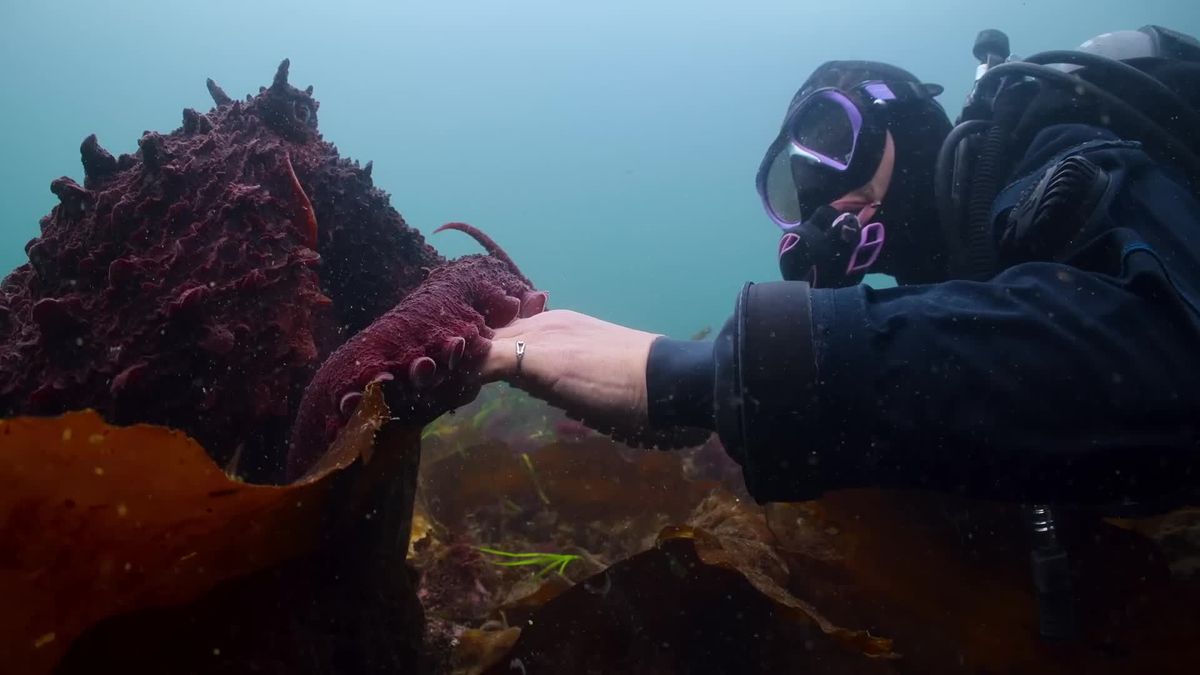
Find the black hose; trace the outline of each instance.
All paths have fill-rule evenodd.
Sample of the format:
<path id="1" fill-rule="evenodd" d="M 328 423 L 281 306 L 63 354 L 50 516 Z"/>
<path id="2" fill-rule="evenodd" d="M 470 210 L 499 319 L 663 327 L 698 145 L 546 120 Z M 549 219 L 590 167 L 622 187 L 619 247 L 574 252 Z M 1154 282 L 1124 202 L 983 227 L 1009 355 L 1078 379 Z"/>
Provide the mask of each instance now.
<path id="1" fill-rule="evenodd" d="M 1180 129 L 1200 130 L 1200 114 L 1176 92 L 1154 77 L 1122 61 L 1084 52 L 1060 50 L 1039 53 L 1029 57 L 1024 61 L 1040 65 L 1067 64 L 1080 66 L 1120 78 L 1124 83 L 1136 87 L 1137 91 L 1127 92 L 1130 98 L 1135 97 L 1146 99 L 1142 108 L 1153 111 L 1160 120 L 1167 122 L 1164 126 L 1175 126 Z"/>
<path id="2" fill-rule="evenodd" d="M 963 226 L 954 202 L 955 193 L 954 156 L 959 146 L 966 137 L 981 132 L 989 126 L 989 122 L 982 120 L 972 120 L 957 124 L 943 142 L 936 159 L 934 189 L 935 201 L 940 223 L 947 246 L 948 270 L 952 276 L 957 276 L 961 271 L 964 261 L 964 239 Z"/>
<path id="3" fill-rule="evenodd" d="M 1010 62 L 993 67 L 981 77 L 977 86 L 982 86 L 984 82 L 1008 76 L 1025 76 L 1044 81 L 1085 94 L 1091 95 L 1110 108 L 1113 113 L 1122 115 L 1144 131 L 1149 140 L 1173 155 L 1172 159 L 1182 165 L 1194 191 L 1200 184 L 1200 158 L 1171 134 L 1136 108 L 1097 86 L 1079 77 L 1046 66 L 1024 62 Z"/>
<path id="4" fill-rule="evenodd" d="M 974 167 L 967 212 L 967 229 L 964 239 L 964 271 L 968 279 L 985 280 L 995 273 L 997 260 L 995 242 L 991 224 L 991 212 L 994 200 L 999 192 L 1006 134 L 1000 125 L 994 125 L 987 131 Z"/>

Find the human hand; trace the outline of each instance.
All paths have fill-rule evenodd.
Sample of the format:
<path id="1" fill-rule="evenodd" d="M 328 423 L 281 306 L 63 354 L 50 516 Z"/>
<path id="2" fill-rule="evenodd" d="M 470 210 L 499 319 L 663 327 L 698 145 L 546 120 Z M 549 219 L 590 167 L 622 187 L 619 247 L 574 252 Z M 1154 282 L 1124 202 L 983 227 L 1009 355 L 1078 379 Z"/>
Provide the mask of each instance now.
<path id="1" fill-rule="evenodd" d="M 644 426 L 647 416 L 646 368 L 651 345 L 658 335 L 624 327 L 569 310 L 551 310 L 512 323 L 495 331 L 482 373 L 485 380 L 506 380 L 605 433 Z M 517 341 L 525 343 L 524 354 L 518 370 Z"/>

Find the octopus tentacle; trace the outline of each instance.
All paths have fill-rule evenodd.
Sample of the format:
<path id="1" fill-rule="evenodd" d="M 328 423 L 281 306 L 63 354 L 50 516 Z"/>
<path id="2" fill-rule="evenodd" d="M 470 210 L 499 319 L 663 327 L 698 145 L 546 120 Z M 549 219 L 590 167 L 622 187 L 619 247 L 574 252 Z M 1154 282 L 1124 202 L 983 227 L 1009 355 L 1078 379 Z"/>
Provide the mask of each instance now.
<path id="1" fill-rule="evenodd" d="M 488 254 L 504 263 L 515 275 L 531 287 L 535 285 L 524 275 L 516 264 L 500 246 L 487 235 L 474 226 L 461 222 L 449 222 L 439 227 L 433 231 L 433 235 L 448 229 L 462 232 L 473 238 L 486 250 Z"/>
<path id="2" fill-rule="evenodd" d="M 296 201 L 299 218 L 304 228 L 305 243 L 310 248 L 316 249 L 318 241 L 318 226 L 311 202 L 300 183 L 288 154 L 284 152 L 284 164 L 288 172 L 294 197 Z"/>
<path id="3" fill-rule="evenodd" d="M 392 309 L 344 343 L 327 358 L 306 388 L 294 422 L 287 461 L 288 479 L 297 479 L 306 472 L 334 439 L 369 381 L 386 381 L 385 395 L 397 421 L 419 428 L 441 414 L 472 399 L 483 384 L 479 372 L 488 352 L 490 331 L 515 319 L 520 308 L 519 298 L 532 290 L 502 260 L 491 256 L 467 256 L 444 264 Z"/>

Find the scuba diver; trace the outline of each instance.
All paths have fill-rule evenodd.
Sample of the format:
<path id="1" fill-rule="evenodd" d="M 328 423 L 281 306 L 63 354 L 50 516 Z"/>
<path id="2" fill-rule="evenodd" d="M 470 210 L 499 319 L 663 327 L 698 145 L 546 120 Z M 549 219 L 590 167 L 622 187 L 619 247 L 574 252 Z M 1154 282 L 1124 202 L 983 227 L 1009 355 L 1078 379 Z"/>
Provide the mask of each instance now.
<path id="1" fill-rule="evenodd" d="M 1200 478 L 1200 44 L 1192 37 L 1152 26 L 1100 36 L 1076 51 L 1054 51 L 1017 61 L 1001 32 L 982 32 L 974 51 L 981 62 L 974 87 L 955 127 L 935 98 L 943 89 L 890 64 L 855 61 L 826 62 L 799 88 L 759 169 L 757 187 L 768 214 L 782 232 L 777 256 L 784 281 L 746 284 L 737 296 L 733 315 L 712 341 L 674 340 L 561 309 L 522 319 L 496 331 L 483 376 L 509 382 L 616 436 L 669 445 L 672 430 L 711 429 L 742 467 L 749 492 L 758 502 L 807 500 L 838 487 L 918 488 L 1035 505 L 1068 504 L 1123 514 L 1131 507 L 1154 510 L 1194 494 Z M 876 289 L 860 283 L 867 272 L 891 274 L 899 285 Z"/>

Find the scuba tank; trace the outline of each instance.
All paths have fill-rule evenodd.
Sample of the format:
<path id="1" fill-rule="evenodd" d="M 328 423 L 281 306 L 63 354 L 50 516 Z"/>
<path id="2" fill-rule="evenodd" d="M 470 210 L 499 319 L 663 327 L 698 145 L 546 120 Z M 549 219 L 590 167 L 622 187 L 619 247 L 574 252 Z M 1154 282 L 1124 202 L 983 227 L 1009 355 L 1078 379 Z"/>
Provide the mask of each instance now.
<path id="1" fill-rule="evenodd" d="M 1019 60 L 1011 56 L 1007 38 L 1001 31 L 985 30 L 978 35 L 973 53 L 979 61 L 975 82 L 953 130 L 944 141 L 937 158 L 934 187 L 939 219 L 949 256 L 948 274 L 952 278 L 986 280 L 998 270 L 997 237 L 991 221 L 991 207 L 1016 159 L 1008 149 L 1021 146 L 1019 134 L 1034 128 L 1022 116 L 1027 109 L 1056 95 L 1062 102 L 1061 108 L 1082 119 L 1073 120 L 1110 128 L 1120 135 L 1142 142 L 1150 154 L 1179 168 L 1200 195 L 1200 101 L 1188 99 L 1149 73 L 1157 63 L 1192 62 L 1200 70 L 1200 43 L 1193 38 L 1155 25 L 1103 35 L 1086 42 L 1079 51 L 1048 51 Z M 1109 90 L 1120 87 L 1120 98 Z"/>

